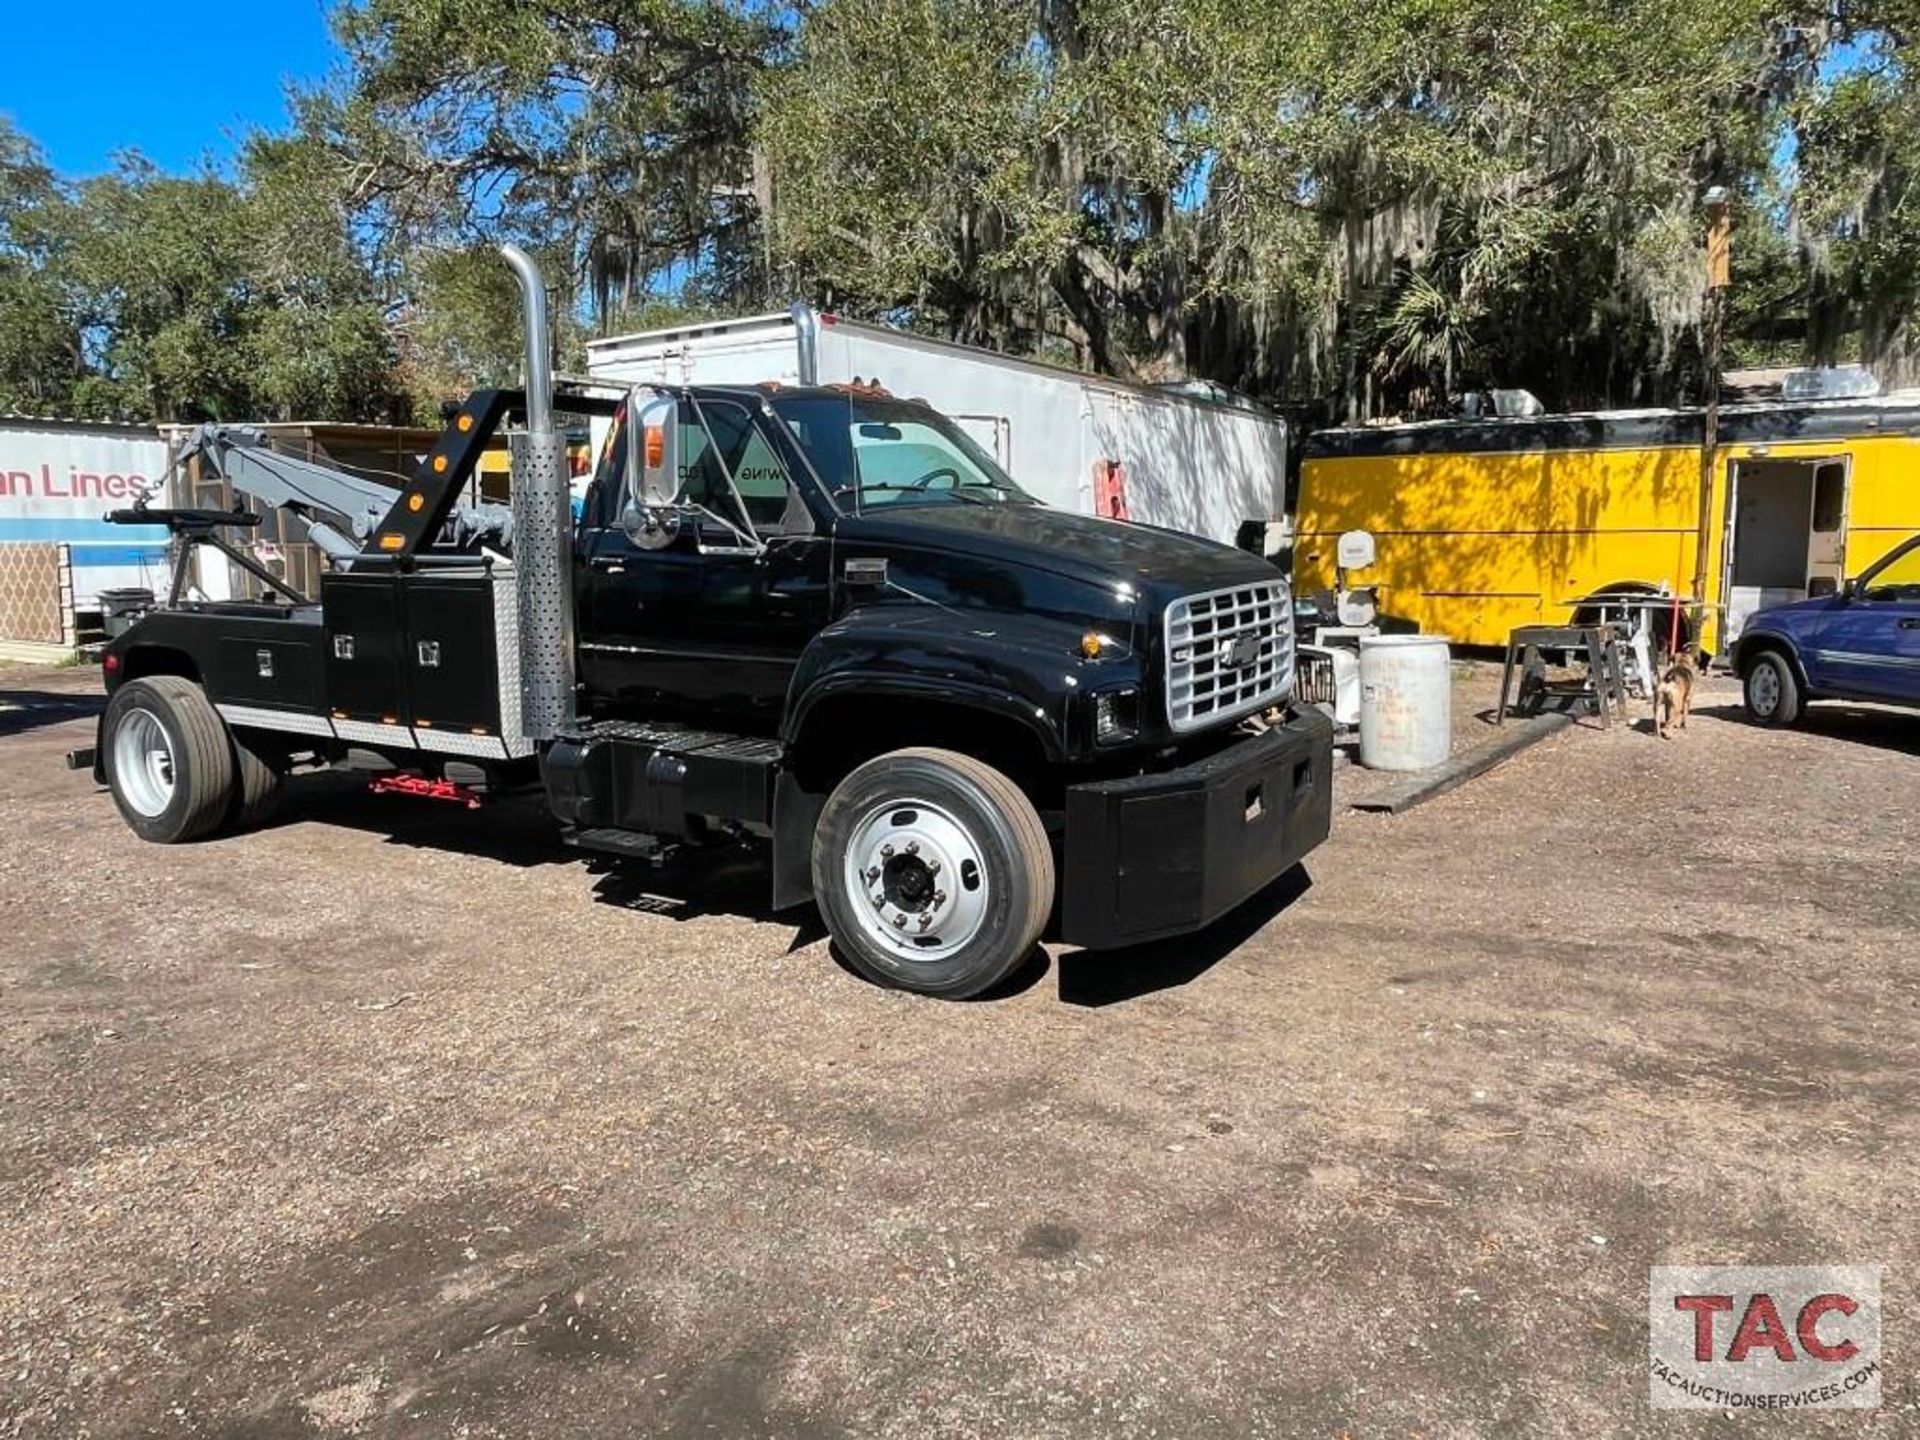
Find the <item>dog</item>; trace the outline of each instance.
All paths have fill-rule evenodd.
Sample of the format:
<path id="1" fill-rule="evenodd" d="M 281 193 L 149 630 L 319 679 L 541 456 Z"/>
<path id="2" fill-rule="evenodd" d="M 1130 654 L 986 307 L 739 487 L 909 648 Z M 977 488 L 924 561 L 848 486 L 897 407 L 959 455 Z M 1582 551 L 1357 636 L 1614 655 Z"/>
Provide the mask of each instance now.
<path id="1" fill-rule="evenodd" d="M 1671 738 L 1669 732 L 1677 720 L 1678 728 L 1687 728 L 1693 690 L 1699 672 L 1692 656 L 1682 651 L 1671 659 L 1656 688 L 1653 703 L 1656 735 L 1660 738 Z"/>

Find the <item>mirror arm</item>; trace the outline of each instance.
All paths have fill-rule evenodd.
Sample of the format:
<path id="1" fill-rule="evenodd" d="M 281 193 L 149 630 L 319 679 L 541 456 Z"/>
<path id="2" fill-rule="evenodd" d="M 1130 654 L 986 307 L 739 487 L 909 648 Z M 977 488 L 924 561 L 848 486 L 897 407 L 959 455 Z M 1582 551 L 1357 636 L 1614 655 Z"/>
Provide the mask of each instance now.
<path id="1" fill-rule="evenodd" d="M 689 396 L 694 412 L 700 423 L 709 447 L 708 453 L 717 460 L 738 514 L 747 521 L 748 529 L 743 530 L 702 505 L 695 505 L 694 509 L 710 516 L 756 551 L 763 552 L 766 548 L 757 533 L 753 531 L 744 498 L 740 492 L 730 467 L 726 464 L 722 450 L 706 416 L 704 407 L 697 398 Z"/>
<path id="2" fill-rule="evenodd" d="M 709 519 L 728 531 L 746 547 L 759 554 L 767 550 L 766 542 L 755 533 L 742 529 L 708 507 L 698 503 L 690 503 L 681 508 L 695 515 Z"/>

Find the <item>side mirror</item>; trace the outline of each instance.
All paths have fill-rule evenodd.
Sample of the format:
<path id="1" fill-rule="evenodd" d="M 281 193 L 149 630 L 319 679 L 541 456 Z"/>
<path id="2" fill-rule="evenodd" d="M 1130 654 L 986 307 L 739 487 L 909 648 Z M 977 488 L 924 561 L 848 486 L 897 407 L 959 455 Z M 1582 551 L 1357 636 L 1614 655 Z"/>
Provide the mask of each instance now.
<path id="1" fill-rule="evenodd" d="M 629 494 L 634 503 L 643 508 L 662 508 L 677 502 L 680 492 L 678 400 L 665 394 L 636 391 L 629 404 L 628 457 Z"/>
<path id="2" fill-rule="evenodd" d="M 626 439 L 628 448 L 627 485 L 621 509 L 621 523 L 633 544 L 642 549 L 660 549 L 672 543 L 679 536 L 681 516 L 674 506 L 680 491 L 678 453 L 679 443 L 678 402 L 673 397 L 638 389 L 630 395 Z"/>

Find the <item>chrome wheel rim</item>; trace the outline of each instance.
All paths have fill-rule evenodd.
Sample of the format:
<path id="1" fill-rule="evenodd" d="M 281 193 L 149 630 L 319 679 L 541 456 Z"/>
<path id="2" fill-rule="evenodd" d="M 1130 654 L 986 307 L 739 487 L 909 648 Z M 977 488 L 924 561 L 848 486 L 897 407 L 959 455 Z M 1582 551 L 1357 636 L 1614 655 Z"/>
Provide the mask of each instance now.
<path id="1" fill-rule="evenodd" d="M 123 716 L 114 733 L 114 776 L 123 799 L 141 816 L 155 819 L 166 810 L 174 795 L 176 772 L 174 752 L 166 729 L 151 711 L 135 708 Z"/>
<path id="2" fill-rule="evenodd" d="M 983 848 L 971 829 L 946 808 L 918 799 L 899 799 L 871 806 L 853 826 L 842 867 L 845 900 L 864 933 L 884 950 L 912 963 L 931 963 L 952 957 L 979 935 L 988 914 L 990 892 Z"/>
<path id="3" fill-rule="evenodd" d="M 1748 700 L 1755 713 L 1764 717 L 1771 716 L 1777 708 L 1780 696 L 1780 685 L 1778 676 L 1770 664 L 1762 662 L 1750 674 L 1747 683 Z"/>

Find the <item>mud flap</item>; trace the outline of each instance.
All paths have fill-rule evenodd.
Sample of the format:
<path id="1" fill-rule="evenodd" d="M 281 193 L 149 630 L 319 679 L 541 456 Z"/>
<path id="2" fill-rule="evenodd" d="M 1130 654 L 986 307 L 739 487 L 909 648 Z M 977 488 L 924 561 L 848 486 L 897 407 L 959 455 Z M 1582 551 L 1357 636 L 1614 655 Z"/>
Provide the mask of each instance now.
<path id="1" fill-rule="evenodd" d="M 776 781 L 773 809 L 773 882 L 772 905 L 776 912 L 808 903 L 815 899 L 812 881 L 811 852 L 818 823 L 828 795 L 806 790 L 788 770 L 782 769 Z"/>

